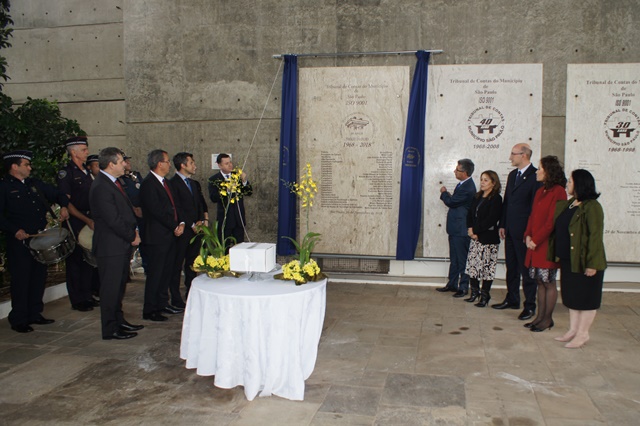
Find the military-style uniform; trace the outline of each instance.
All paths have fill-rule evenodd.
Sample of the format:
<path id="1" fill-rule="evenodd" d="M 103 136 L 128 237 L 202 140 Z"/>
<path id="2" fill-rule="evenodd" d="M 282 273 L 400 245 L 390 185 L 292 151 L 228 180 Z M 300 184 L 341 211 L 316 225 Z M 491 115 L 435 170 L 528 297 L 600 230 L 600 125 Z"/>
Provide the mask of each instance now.
<path id="1" fill-rule="evenodd" d="M 141 207 L 140 196 L 139 194 L 141 185 L 143 178 L 138 171 L 133 171 L 130 173 L 126 173 L 120 177 L 118 179 L 123 187 L 126 194 L 129 198 L 133 206 L 139 208 Z M 142 242 L 138 247 L 142 261 L 142 266 L 146 273 L 147 264 L 146 251 L 144 243 L 145 236 L 144 229 L 145 229 L 144 222 L 144 218 L 136 217 L 137 225 Z M 125 157 L 126 159 L 130 157 Z"/>
<path id="2" fill-rule="evenodd" d="M 84 261 L 81 247 L 77 244 L 74 251 L 66 260 L 66 276 L 69 298 L 73 308 L 81 310 L 89 310 L 88 306 L 92 306 L 92 285 L 93 267 Z M 83 214 L 90 218 L 89 193 L 93 178 L 85 167 L 80 168 L 71 160 L 64 168 L 59 171 L 57 178 L 58 187 L 61 191 L 69 196 L 70 203 Z M 81 220 L 71 215 L 69 221 L 74 234 L 77 237 L 82 228 L 87 225 Z"/>
<path id="3" fill-rule="evenodd" d="M 38 194 L 38 190 L 51 203 L 56 203 L 64 207 L 68 205 L 68 198 L 60 191 L 53 186 L 36 179 L 26 178 L 23 182 L 11 175 L 6 175 L 0 182 L 0 228 L 5 234 L 8 266 L 11 276 L 11 299 L 12 309 L 8 318 L 12 326 L 26 325 L 39 321 L 44 305 L 42 300 L 44 291 L 47 272 L 46 266 L 36 261 L 27 248 L 26 243 L 30 240 L 20 241 L 14 235 L 21 229 L 30 234 L 35 234 L 40 230 L 45 229 L 47 223 L 46 219 L 47 207 Z"/>

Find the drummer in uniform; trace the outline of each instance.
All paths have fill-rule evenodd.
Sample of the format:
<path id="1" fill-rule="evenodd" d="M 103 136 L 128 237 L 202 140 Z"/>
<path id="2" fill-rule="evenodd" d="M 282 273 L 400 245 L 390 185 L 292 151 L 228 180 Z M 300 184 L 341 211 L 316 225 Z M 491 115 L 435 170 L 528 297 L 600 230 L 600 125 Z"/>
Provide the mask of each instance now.
<path id="1" fill-rule="evenodd" d="M 69 207 L 70 218 L 69 223 L 76 239 L 83 227 L 87 226 L 93 231 L 94 224 L 90 214 L 89 199 L 89 191 L 93 179 L 85 165 L 88 155 L 88 144 L 86 136 L 76 136 L 68 139 L 65 143 L 70 160 L 66 166 L 59 171 L 57 178 L 58 188 L 68 196 L 70 202 Z M 81 311 L 90 311 L 99 304 L 92 296 L 92 286 L 93 267 L 84 261 L 82 246 L 76 245 L 74 251 L 66 260 L 66 275 L 68 294 L 73 309 Z"/>
<path id="2" fill-rule="evenodd" d="M 4 164 L 7 174 L 0 182 L 0 228 L 5 234 L 8 266 L 11 276 L 10 288 L 12 309 L 8 317 L 12 329 L 21 333 L 33 332 L 32 324 L 44 325 L 53 323 L 54 319 L 47 319 L 41 315 L 44 307 L 43 298 L 47 273 L 47 266 L 35 260 L 25 244 L 30 235 L 46 228 L 46 215 L 48 208 L 43 199 L 50 203 L 60 204 L 60 220 L 65 220 L 70 216 L 66 207 L 70 201 L 63 193 L 53 186 L 36 179 L 30 179 L 32 151 L 21 150 L 7 153 L 3 156 Z"/>
<path id="3" fill-rule="evenodd" d="M 132 170 L 132 166 L 130 161 L 130 157 L 125 154 L 123 158 L 125 167 L 125 174 L 118 178 L 133 206 L 136 217 L 138 227 L 142 241 L 138 248 L 142 261 L 142 266 L 146 273 L 147 264 L 146 260 L 144 242 L 144 220 L 142 216 L 142 212 L 139 192 L 143 178 L 140 172 Z"/>

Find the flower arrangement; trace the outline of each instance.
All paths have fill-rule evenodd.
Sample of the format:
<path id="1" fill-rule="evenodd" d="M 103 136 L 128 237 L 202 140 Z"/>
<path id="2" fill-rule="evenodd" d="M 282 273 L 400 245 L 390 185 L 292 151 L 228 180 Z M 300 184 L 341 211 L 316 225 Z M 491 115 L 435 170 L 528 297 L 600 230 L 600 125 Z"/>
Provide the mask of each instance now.
<path id="1" fill-rule="evenodd" d="M 214 278 L 218 278 L 224 275 L 240 276 L 230 271 L 229 255 L 225 254 L 227 247 L 233 245 L 236 241 L 233 236 L 225 237 L 224 232 L 228 212 L 230 204 L 235 204 L 241 199 L 243 195 L 248 194 L 242 182 L 242 169 L 236 168 L 230 174 L 229 180 L 216 180 L 211 182 L 217 187 L 224 206 L 224 217 L 221 230 L 218 223 L 215 219 L 209 227 L 203 224 L 196 226 L 197 234 L 191 241 L 192 244 L 197 238 L 201 238 L 201 243 L 200 254 L 194 261 L 192 269 L 197 272 L 206 272 L 209 277 Z"/>
<path id="2" fill-rule="evenodd" d="M 293 260 L 283 266 L 283 273 L 275 276 L 276 279 L 294 280 L 297 286 L 311 281 L 315 281 L 325 278 L 315 260 L 311 259 L 311 254 L 315 246 L 320 240 L 321 234 L 309 231 L 309 211 L 313 204 L 315 196 L 318 191 L 317 184 L 313 179 L 311 163 L 307 163 L 299 183 L 282 182 L 301 200 L 301 208 L 306 210 L 306 233 L 301 242 L 299 242 L 289 237 L 282 237 L 289 239 L 294 245 L 298 253 L 298 259 Z"/>
<path id="3" fill-rule="evenodd" d="M 197 233 L 192 239 L 191 244 L 198 238 L 201 238 L 200 254 L 196 258 L 191 268 L 196 272 L 206 272 L 210 278 L 220 278 L 224 272 L 230 271 L 229 256 L 225 254 L 225 247 L 218 234 L 218 224 L 215 220 L 209 227 L 203 225 L 196 225 Z"/>

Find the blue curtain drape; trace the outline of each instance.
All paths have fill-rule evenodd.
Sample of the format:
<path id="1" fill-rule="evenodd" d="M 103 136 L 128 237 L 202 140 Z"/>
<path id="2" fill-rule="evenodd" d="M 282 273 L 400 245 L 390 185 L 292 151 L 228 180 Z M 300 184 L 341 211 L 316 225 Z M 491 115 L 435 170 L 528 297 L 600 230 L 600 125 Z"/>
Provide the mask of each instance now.
<path id="1" fill-rule="evenodd" d="M 422 210 L 422 193 L 424 169 L 423 163 L 424 157 L 426 107 L 428 68 L 430 53 L 425 51 L 416 51 L 417 63 L 411 89 L 401 171 L 400 199 L 396 259 L 401 260 L 414 260 L 420 229 Z"/>
<path id="2" fill-rule="evenodd" d="M 281 237 L 285 236 L 296 239 L 296 219 L 297 201 L 296 197 L 284 183 L 297 181 L 297 92 L 298 80 L 297 55 L 284 55 L 285 64 L 282 85 L 281 121 L 280 138 L 279 188 L 278 209 L 278 235 L 276 247 L 278 255 L 284 256 L 296 253 L 295 247 L 289 240 Z"/>

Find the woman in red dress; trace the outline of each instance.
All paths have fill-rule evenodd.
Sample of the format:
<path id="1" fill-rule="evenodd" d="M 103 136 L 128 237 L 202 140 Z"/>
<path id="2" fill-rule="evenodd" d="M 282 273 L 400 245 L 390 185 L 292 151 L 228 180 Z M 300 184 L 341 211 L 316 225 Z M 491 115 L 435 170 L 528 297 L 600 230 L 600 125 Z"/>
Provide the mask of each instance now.
<path id="1" fill-rule="evenodd" d="M 556 275 L 560 264 L 547 260 L 548 241 L 554 226 L 554 213 L 557 200 L 567 200 L 565 186 L 567 181 L 561 164 L 556 156 L 546 156 L 541 159 L 536 175 L 537 181 L 543 182 L 543 186 L 539 188 L 535 195 L 532 209 L 524 235 L 527 248 L 525 264 L 529 269 L 529 276 L 537 281 L 538 314 L 533 321 L 524 325 L 534 332 L 540 332 L 554 325 L 552 314 L 556 304 L 558 295 L 556 284 Z"/>

